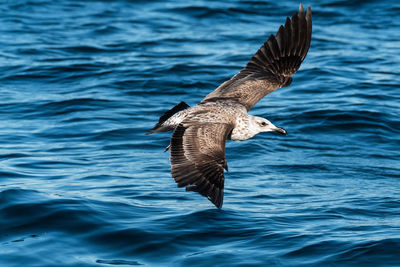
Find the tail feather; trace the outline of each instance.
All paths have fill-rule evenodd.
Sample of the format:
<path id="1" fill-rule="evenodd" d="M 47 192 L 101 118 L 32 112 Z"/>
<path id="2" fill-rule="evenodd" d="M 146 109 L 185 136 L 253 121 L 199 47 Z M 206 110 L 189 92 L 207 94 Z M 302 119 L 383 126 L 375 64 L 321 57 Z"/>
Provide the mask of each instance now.
<path id="1" fill-rule="evenodd" d="M 165 122 L 175 114 L 190 107 L 189 105 L 182 101 L 171 109 L 164 113 L 160 118 L 157 124 L 147 133 L 145 134 L 147 135 L 158 132 L 163 132 L 171 130 L 174 128 L 169 125 L 163 125 Z"/>

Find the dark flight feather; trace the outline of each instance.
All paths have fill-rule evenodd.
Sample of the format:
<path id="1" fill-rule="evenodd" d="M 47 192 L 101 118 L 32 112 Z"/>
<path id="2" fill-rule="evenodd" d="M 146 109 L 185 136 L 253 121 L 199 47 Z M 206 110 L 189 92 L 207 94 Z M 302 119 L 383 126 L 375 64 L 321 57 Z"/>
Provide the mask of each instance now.
<path id="1" fill-rule="evenodd" d="M 266 95 L 279 88 L 287 86 L 291 84 L 292 80 L 291 76 L 298 70 L 306 55 L 310 46 L 312 31 L 312 18 L 310 6 L 307 9 L 307 15 L 300 4 L 299 11 L 294 14 L 291 19 L 288 16 L 284 25 L 281 25 L 275 36 L 271 34 L 268 39 L 260 48 L 241 71 L 230 79 L 222 84 L 215 90 L 208 95 L 203 101 L 205 101 L 210 98 L 233 98 L 243 105 L 249 110 L 260 100 Z"/>
<path id="2" fill-rule="evenodd" d="M 187 124 L 185 127 L 185 122 L 175 129 L 171 139 L 171 171 L 172 175 L 179 187 L 186 187 L 187 191 L 195 191 L 208 198 L 216 207 L 221 208 L 223 203 L 224 175 L 224 168 L 227 169 L 225 154 L 225 143 L 229 133 L 233 130 L 233 125 L 221 123 L 215 123 Z"/>

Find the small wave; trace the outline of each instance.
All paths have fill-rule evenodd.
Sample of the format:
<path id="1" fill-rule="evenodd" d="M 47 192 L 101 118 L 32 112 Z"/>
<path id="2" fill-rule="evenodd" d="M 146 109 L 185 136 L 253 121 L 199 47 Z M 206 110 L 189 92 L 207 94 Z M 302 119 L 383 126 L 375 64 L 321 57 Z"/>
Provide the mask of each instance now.
<path id="1" fill-rule="evenodd" d="M 98 259 L 100 260 L 96 260 L 96 263 L 112 265 L 130 265 L 134 266 L 139 265 L 144 265 L 136 261 L 126 260 L 106 260 Z"/>
<path id="2" fill-rule="evenodd" d="M 170 173 L 169 154 L 161 152 L 170 142 L 171 133 L 144 135 L 165 111 L 183 100 L 193 106 L 212 90 L 237 73 L 257 49 L 298 7 L 298 3 L 255 1 L 199 1 L 192 3 L 173 1 L 84 1 L 18 0 L 0 2 L 0 70 L 0 242 L 0 266 L 127 266 L 138 265 L 161 266 L 283 266 L 379 265 L 400 266 L 398 230 L 400 134 L 398 93 L 399 85 L 399 3 L 395 1 L 358 1 L 327 0 L 311 3 L 314 25 L 310 51 L 290 86 L 277 90 L 258 103 L 249 113 L 268 118 L 275 124 L 288 130 L 288 137 L 263 132 L 246 142 L 227 141 L 226 153 L 229 169 L 225 174 L 224 209 L 217 210 L 202 196 L 177 187 Z"/>

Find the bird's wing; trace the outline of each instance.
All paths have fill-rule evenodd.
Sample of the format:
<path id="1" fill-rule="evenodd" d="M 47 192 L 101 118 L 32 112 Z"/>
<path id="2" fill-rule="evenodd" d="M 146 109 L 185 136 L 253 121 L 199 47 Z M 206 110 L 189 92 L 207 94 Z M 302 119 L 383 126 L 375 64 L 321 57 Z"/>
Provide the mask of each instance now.
<path id="1" fill-rule="evenodd" d="M 228 169 L 225 157 L 225 143 L 228 136 L 233 128 L 233 124 L 223 123 L 215 123 L 185 122 L 185 121 L 177 127 L 174 132 L 171 139 L 171 171 L 172 175 L 179 187 L 186 187 L 186 191 L 195 191 L 208 198 L 216 207 L 221 208 L 223 203 L 224 175 L 224 168 Z"/>
<path id="2" fill-rule="evenodd" d="M 268 40 L 264 43 L 243 69 L 229 80 L 220 85 L 217 89 L 210 93 L 203 101 L 209 100 L 213 98 L 233 98 L 245 106 L 249 110 L 260 100 L 265 96 L 276 89 L 290 85 L 292 80 L 291 76 L 297 71 L 305 57 L 310 46 L 312 30 L 312 18 L 310 6 L 307 9 L 307 14 L 305 14 L 303 6 L 300 5 L 299 11 L 294 14 L 291 19 L 287 16 L 285 26 L 281 25 L 276 35 L 271 35 Z"/>

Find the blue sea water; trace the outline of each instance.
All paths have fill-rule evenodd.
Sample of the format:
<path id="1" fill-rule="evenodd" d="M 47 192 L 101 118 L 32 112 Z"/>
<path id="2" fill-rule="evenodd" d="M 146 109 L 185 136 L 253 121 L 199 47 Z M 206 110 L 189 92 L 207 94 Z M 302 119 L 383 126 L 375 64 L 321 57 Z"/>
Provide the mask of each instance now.
<path id="1" fill-rule="evenodd" d="M 265 117 L 289 132 L 288 137 L 265 133 L 245 142 L 226 142 L 229 171 L 226 175 L 224 205 L 221 211 L 200 195 L 177 188 L 170 174 L 169 155 L 162 150 L 169 144 L 169 133 L 147 136 L 143 135 L 165 111 L 181 101 L 194 105 L 221 83 L 239 71 L 271 33 L 275 33 L 286 17 L 297 11 L 299 2 L 247 0 L 221 1 L 137 1 L 17 0 L 0 2 L 0 266 L 362 266 L 400 266 L 400 1 L 341 1 L 337 0 L 303 1 L 313 12 L 313 38 L 309 52 L 291 86 L 277 90 L 258 103 L 250 113 Z"/>

